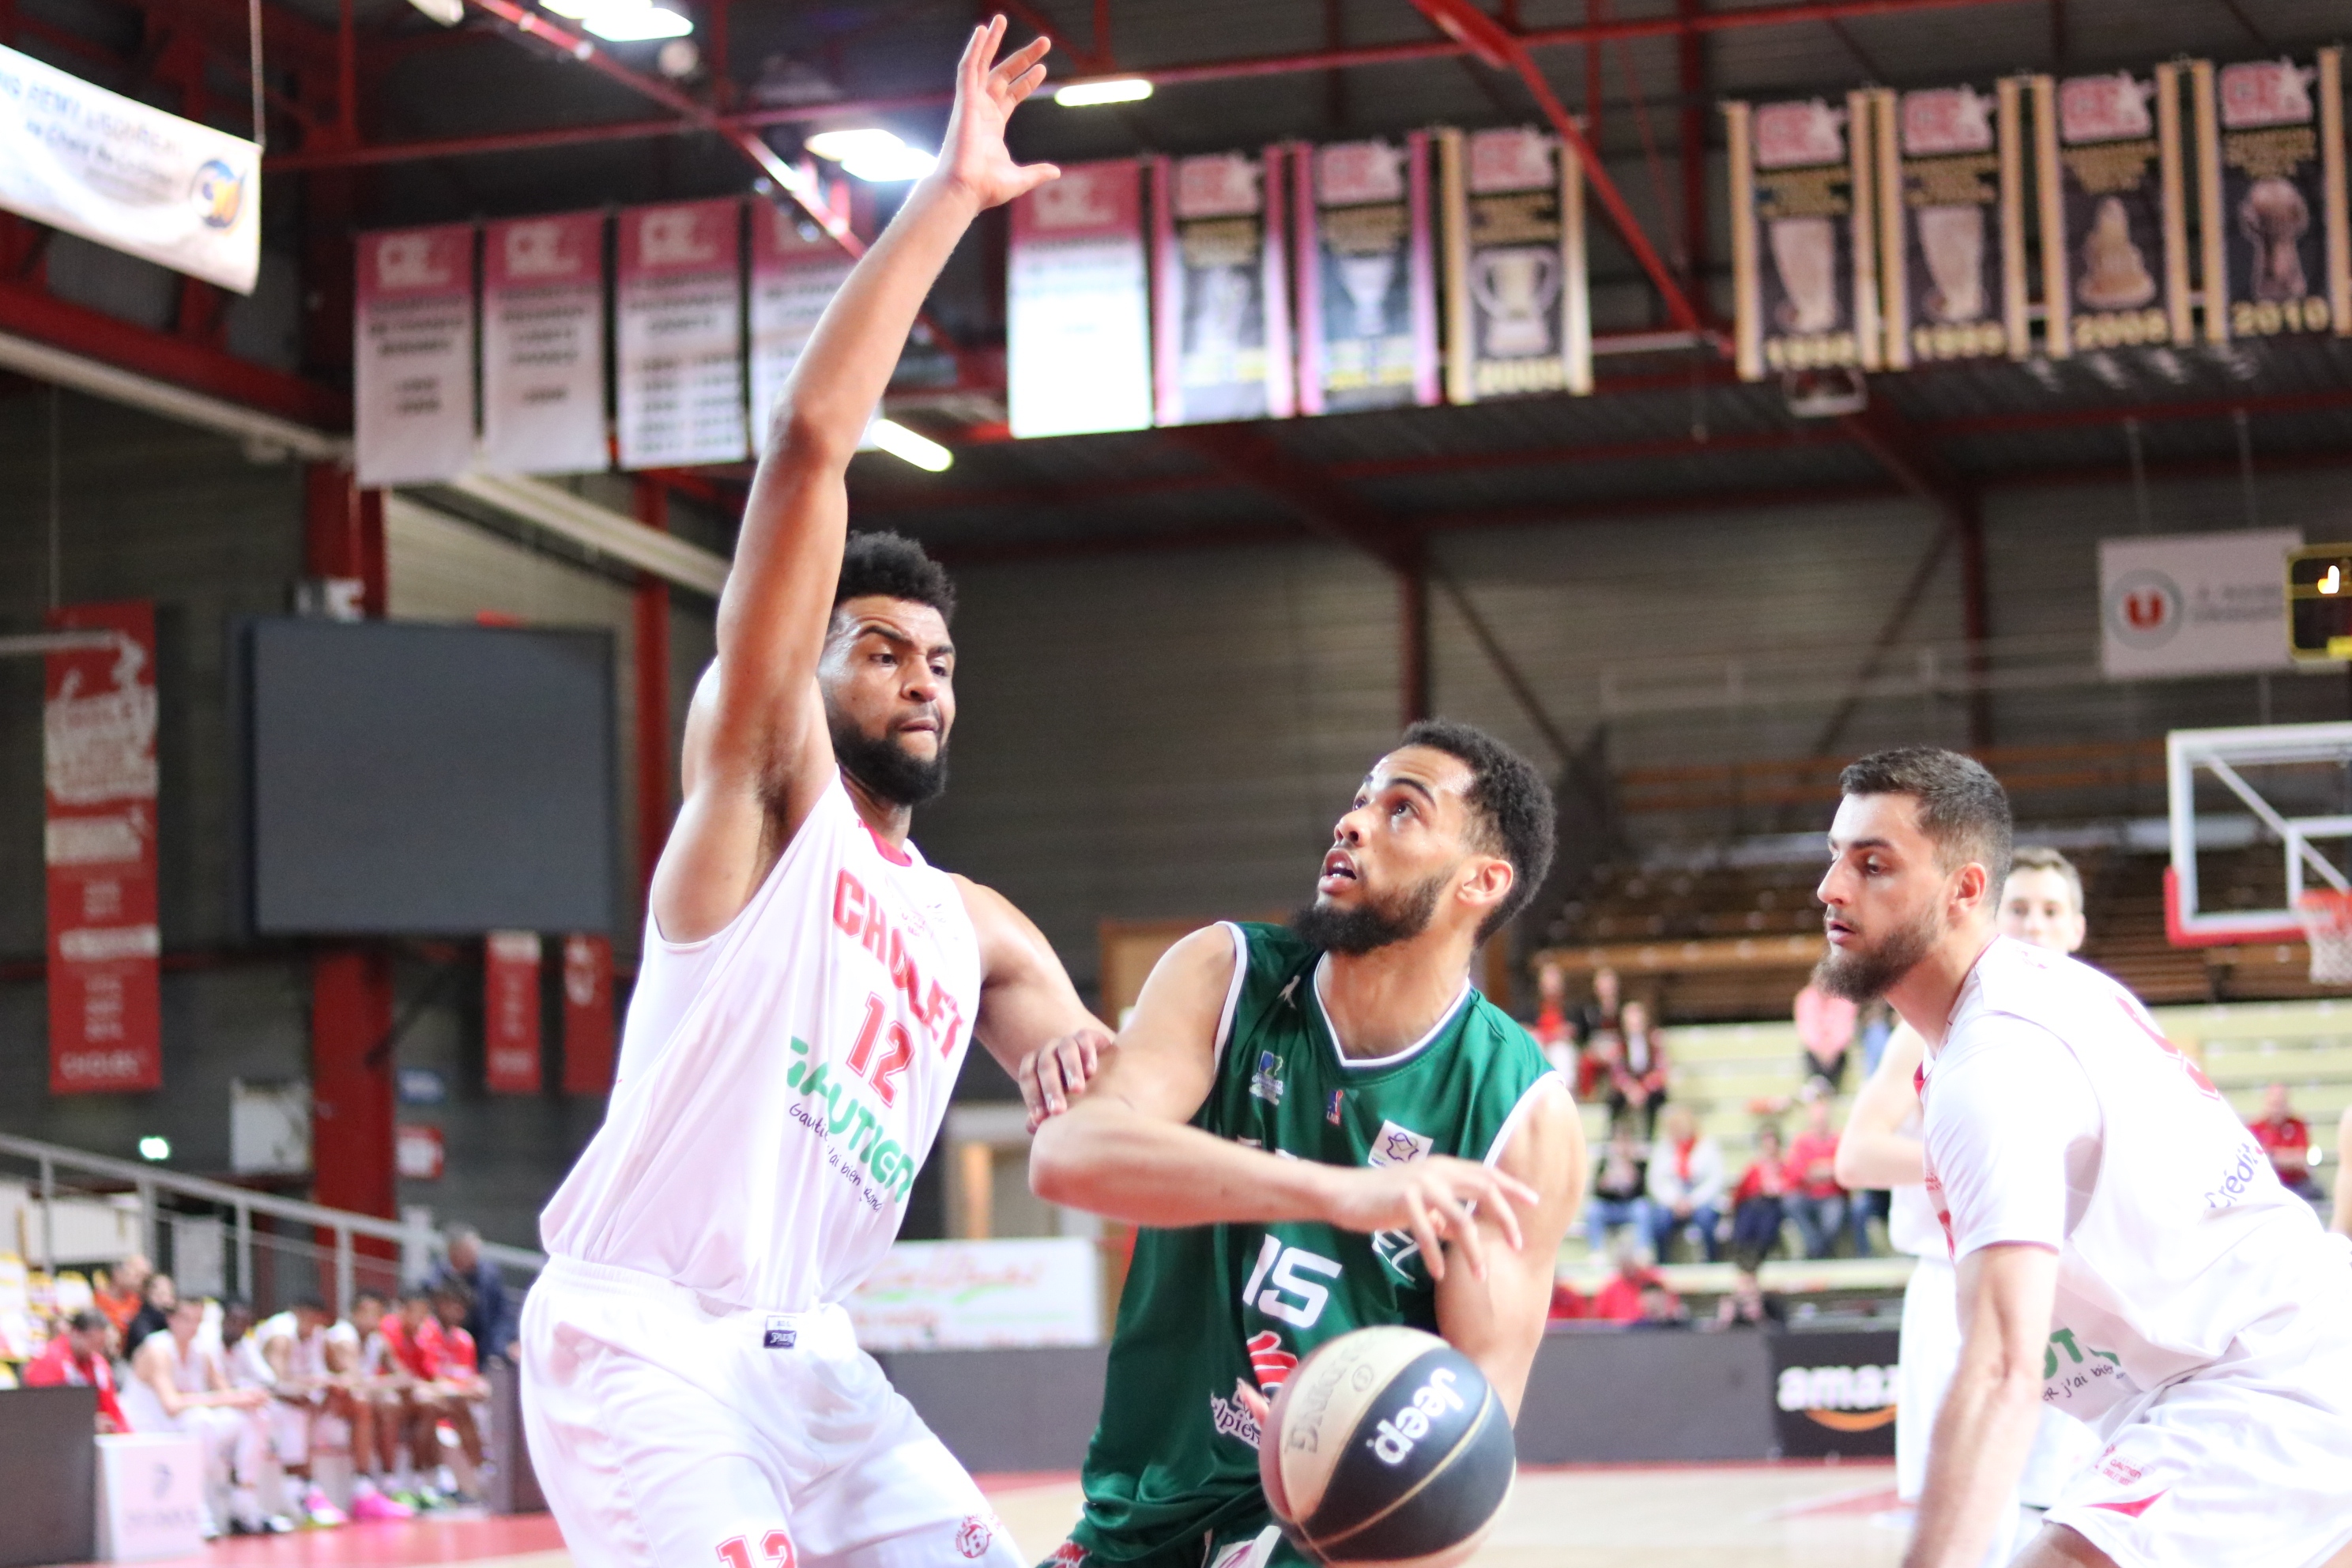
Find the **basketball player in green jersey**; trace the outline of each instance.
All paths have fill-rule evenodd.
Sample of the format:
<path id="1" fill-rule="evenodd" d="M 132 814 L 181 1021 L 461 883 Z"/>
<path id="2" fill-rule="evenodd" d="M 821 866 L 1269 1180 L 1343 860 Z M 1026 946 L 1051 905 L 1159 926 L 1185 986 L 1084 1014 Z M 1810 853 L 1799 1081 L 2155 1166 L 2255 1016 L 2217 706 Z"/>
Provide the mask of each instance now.
<path id="1" fill-rule="evenodd" d="M 1544 1326 L 1558 1247 L 1580 1198 L 1584 1142 L 1569 1089 L 1525 1030 L 1470 986 L 1473 952 L 1531 898 L 1553 851 L 1550 793 L 1529 763 L 1474 728 L 1438 721 L 1418 724 L 1372 770 L 1336 828 L 1313 900 L 1289 926 L 1224 924 L 1192 933 L 1163 956 L 1091 1083 L 1037 1131 L 1031 1180 L 1039 1195 L 1139 1226 L 1111 1351 L 1103 1413 L 1084 1468 L 1085 1515 L 1051 1563 L 1242 1568 L 1304 1561 L 1276 1533 L 1259 1485 L 1256 1451 L 1266 1398 L 1315 1346 L 1355 1328 L 1401 1322 L 1437 1331 L 1477 1363 L 1515 1415 Z M 1066 1043 L 1034 1056 L 1024 1076 L 1048 1079 L 1050 1110 L 1085 1069 Z"/>

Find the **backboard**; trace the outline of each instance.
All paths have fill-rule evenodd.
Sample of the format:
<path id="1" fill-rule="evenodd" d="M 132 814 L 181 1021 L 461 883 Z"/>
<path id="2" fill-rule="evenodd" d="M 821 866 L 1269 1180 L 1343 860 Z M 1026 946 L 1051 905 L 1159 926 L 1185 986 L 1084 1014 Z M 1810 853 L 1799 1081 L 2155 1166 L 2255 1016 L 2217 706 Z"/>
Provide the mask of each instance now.
<path id="1" fill-rule="evenodd" d="M 2295 909 L 2306 887 L 2352 892 L 2346 855 L 2352 847 L 2352 721 L 2176 731 L 2168 737 L 2168 789 L 2171 860 L 2166 875 L 2167 935 L 2179 947 L 2301 940 L 2305 932 Z M 2218 879 L 2215 856 L 2241 851 L 2235 868 Z M 2273 846 L 2279 858 L 2277 873 L 2270 872 L 2267 857 Z"/>

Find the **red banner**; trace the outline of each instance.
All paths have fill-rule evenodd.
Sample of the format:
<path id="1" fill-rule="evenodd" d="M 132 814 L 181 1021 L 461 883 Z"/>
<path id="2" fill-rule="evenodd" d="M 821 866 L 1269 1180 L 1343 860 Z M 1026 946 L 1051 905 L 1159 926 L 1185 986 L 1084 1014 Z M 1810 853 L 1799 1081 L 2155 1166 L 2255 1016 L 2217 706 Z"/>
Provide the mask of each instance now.
<path id="1" fill-rule="evenodd" d="M 46 624 L 53 630 L 91 632 L 90 645 L 47 654 L 44 708 L 48 997 L 52 1094 L 151 1090 L 162 1089 L 156 818 L 158 787 L 153 610 L 147 601 L 76 605 L 50 612 Z"/>
<path id="2" fill-rule="evenodd" d="M 614 1079 L 615 1034 L 612 988 L 613 971 L 610 941 L 604 936 L 576 933 L 566 937 L 563 946 L 564 1018 L 562 1089 L 567 1094 L 602 1094 L 609 1091 Z"/>
<path id="3" fill-rule="evenodd" d="M 540 979 L 541 943 L 537 932 L 493 931 L 486 938 L 485 990 L 486 1088 L 492 1093 L 537 1094 L 542 1087 Z"/>

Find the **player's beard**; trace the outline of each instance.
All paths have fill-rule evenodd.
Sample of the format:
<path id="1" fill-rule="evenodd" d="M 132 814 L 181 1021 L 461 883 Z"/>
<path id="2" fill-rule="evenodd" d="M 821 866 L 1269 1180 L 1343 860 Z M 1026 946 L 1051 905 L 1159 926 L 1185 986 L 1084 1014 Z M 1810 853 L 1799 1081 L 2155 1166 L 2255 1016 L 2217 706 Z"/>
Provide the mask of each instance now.
<path id="1" fill-rule="evenodd" d="M 935 755 L 927 761 L 908 752 L 893 732 L 878 738 L 867 736 L 843 717 L 828 716 L 835 756 L 844 771 L 874 795 L 892 804 L 910 807 L 922 805 L 937 798 L 945 790 L 948 775 L 947 737 L 941 732 Z"/>
<path id="2" fill-rule="evenodd" d="M 1832 946 L 1814 969 L 1813 981 L 1829 994 L 1858 1003 L 1867 1003 L 1880 997 L 1927 956 L 1943 932 L 1940 910 L 1932 903 L 1908 924 L 1898 927 L 1868 951 Z"/>
<path id="3" fill-rule="evenodd" d="M 1441 872 L 1420 883 L 1408 886 L 1385 898 L 1370 895 L 1351 910 L 1317 900 L 1302 907 L 1293 914 L 1288 924 L 1293 932 L 1316 949 L 1353 957 L 1418 936 L 1429 928 L 1452 872 Z"/>

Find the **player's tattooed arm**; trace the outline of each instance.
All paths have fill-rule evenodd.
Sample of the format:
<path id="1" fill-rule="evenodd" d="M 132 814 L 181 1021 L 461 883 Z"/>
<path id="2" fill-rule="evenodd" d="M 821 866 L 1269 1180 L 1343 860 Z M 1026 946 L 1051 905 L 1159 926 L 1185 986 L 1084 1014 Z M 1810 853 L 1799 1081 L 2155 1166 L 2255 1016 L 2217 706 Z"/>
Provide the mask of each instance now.
<path id="1" fill-rule="evenodd" d="M 974 925 L 981 951 L 983 979 L 973 1036 L 1021 1085 L 1033 1131 L 1045 1115 L 1064 1109 L 1059 1097 L 1049 1106 L 1039 1082 L 1038 1058 L 1051 1056 L 1057 1085 L 1061 1080 L 1060 1056 L 1070 1058 L 1068 1092 L 1082 1089 L 1108 1037 L 1108 1030 L 1087 1010 L 1058 956 L 1036 925 L 1000 893 L 961 876 L 954 878 Z"/>
<path id="2" fill-rule="evenodd" d="M 2001 1243 L 1974 1249 L 1958 1260 L 1957 1283 L 1962 1340 L 1956 1373 L 1933 1426 L 1927 1475 L 1904 1568 L 1973 1568 L 1983 1559 L 2023 1468 L 2038 1419 L 2058 1270 L 2058 1255 L 2043 1247 Z"/>
<path id="3" fill-rule="evenodd" d="M 1840 1184 L 1851 1191 L 1920 1184 L 1925 1179 L 1924 1149 L 1919 1140 L 1897 1131 L 1920 1105 L 1914 1079 L 1925 1048 L 1919 1036 L 1906 1025 L 1894 1032 L 1876 1068 L 1855 1099 L 1835 1154 L 1834 1175 Z"/>
<path id="4" fill-rule="evenodd" d="M 1496 1163 L 1501 1173 L 1523 1183 L 1539 1196 L 1519 1217 L 1523 1244 L 1514 1248 L 1496 1215 L 1482 1209 L 1474 1220 L 1487 1259 L 1484 1275 L 1468 1268 L 1450 1268 L 1436 1286 L 1437 1327 L 1446 1340 L 1476 1362 L 1515 1420 L 1548 1320 L 1560 1243 L 1580 1209 L 1588 1165 L 1582 1125 L 1566 1086 L 1553 1083 L 1532 1107 Z"/>
<path id="5" fill-rule="evenodd" d="M 1044 80 L 1044 38 L 998 61 L 1006 25 L 1001 16 L 975 30 L 958 67 L 955 102 L 938 168 L 923 179 L 830 301 L 778 401 L 717 612 L 718 659 L 698 688 L 688 732 L 685 799 L 653 884 L 653 907 L 664 936 L 694 941 L 720 930 L 742 908 L 831 779 L 834 762 L 816 675 L 827 639 L 848 522 L 846 472 L 933 281 L 976 215 L 1055 176 L 1053 166 L 1014 164 L 1003 142 L 1008 117 Z"/>

